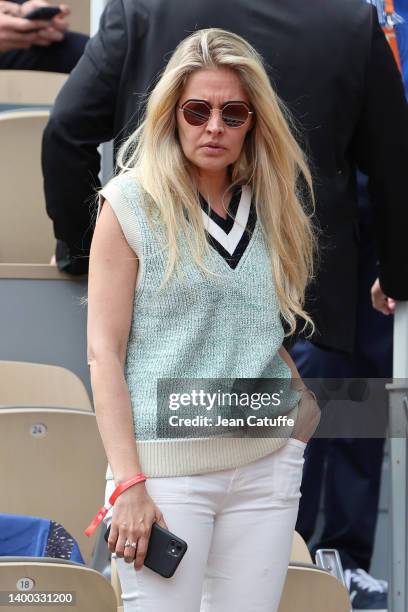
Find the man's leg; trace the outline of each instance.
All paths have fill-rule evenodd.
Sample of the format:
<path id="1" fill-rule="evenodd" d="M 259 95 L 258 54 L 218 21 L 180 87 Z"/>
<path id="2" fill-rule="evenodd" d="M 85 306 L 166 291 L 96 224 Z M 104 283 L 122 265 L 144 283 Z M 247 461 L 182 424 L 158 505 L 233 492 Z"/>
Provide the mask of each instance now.
<path id="1" fill-rule="evenodd" d="M 313 547 L 312 554 L 319 548 L 334 548 L 338 549 L 344 569 L 352 569 L 361 568 L 368 572 L 373 550 L 377 518 L 384 439 L 339 438 L 331 441 L 328 456 L 328 469 L 325 481 L 325 523 L 322 535 L 318 543 Z"/>
<path id="2" fill-rule="evenodd" d="M 328 448 L 328 439 L 312 439 L 308 444 L 305 453 L 305 461 L 302 480 L 301 491 L 302 496 L 300 502 L 296 526 L 296 530 L 303 538 L 307 542 L 312 538 L 315 530 L 319 507 L 323 480 L 324 476 L 325 460 Z"/>
<path id="3" fill-rule="evenodd" d="M 337 468 L 328 472 L 326 483 L 326 502 L 329 508 L 336 504 L 336 523 L 333 523 L 331 513 L 326 510 L 326 523 L 320 545 L 338 548 L 345 569 L 361 568 L 369 572 L 373 550 L 377 522 L 383 455 L 384 439 L 359 439 L 335 440 L 332 447 L 332 458 L 328 461 Z M 393 317 L 387 317 L 372 308 L 370 290 L 377 276 L 377 256 L 373 222 L 365 192 L 360 189 L 360 233 L 359 256 L 359 275 L 355 348 L 352 359 L 352 376 L 360 378 L 388 379 L 392 377 Z M 347 483 L 348 496 L 340 495 L 344 481 Z M 364 178 L 360 175 L 359 182 Z"/>
<path id="4" fill-rule="evenodd" d="M 300 502 L 296 529 L 306 541 L 310 540 L 314 533 L 318 512 L 324 474 L 325 459 L 328 455 L 332 440 L 320 438 L 315 438 L 310 441 L 306 449 L 301 490 L 302 496 Z M 351 376 L 351 360 L 349 356 L 333 351 L 322 349 L 305 340 L 299 340 L 290 351 L 302 378 L 338 378 Z M 336 471 L 336 466 L 331 463 L 327 466 L 327 470 Z M 331 515 L 335 514 L 335 506 L 328 509 Z"/>
<path id="5" fill-rule="evenodd" d="M 321 539 L 314 547 L 312 553 L 318 548 L 331 547 L 338 549 L 345 569 L 361 568 L 368 572 L 373 550 L 378 511 L 384 439 L 330 439 L 325 480 L 325 525 Z M 303 352 L 300 364 L 308 376 L 326 377 L 390 378 L 392 374 L 392 317 L 387 317 L 371 308 L 370 289 L 376 277 L 376 255 L 372 224 L 366 210 L 361 210 L 360 239 L 359 289 L 355 347 L 353 355 L 349 357 L 315 347 Z M 309 501 L 307 491 L 316 487 L 313 478 L 319 468 L 308 469 L 307 451 L 304 472 L 307 476 L 302 485 L 303 496 L 300 503 L 299 531 L 310 511 L 306 506 Z M 313 460 L 317 467 L 320 461 L 316 453 Z"/>

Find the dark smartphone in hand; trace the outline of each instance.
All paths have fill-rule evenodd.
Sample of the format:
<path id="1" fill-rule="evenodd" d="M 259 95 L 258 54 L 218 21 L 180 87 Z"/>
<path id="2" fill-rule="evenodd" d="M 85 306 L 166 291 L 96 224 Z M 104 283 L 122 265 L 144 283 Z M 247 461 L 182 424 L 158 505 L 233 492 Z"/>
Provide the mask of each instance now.
<path id="1" fill-rule="evenodd" d="M 59 7 L 46 6 L 40 7 L 34 9 L 25 15 L 25 18 L 31 20 L 50 20 L 61 12 L 61 10 Z"/>
<path id="2" fill-rule="evenodd" d="M 153 523 L 152 526 L 148 547 L 144 562 L 145 566 L 158 573 L 165 578 L 170 578 L 174 574 L 188 547 L 186 542 L 169 531 L 163 528 L 157 523 Z M 103 537 L 108 541 L 110 530 L 110 526 Z"/>

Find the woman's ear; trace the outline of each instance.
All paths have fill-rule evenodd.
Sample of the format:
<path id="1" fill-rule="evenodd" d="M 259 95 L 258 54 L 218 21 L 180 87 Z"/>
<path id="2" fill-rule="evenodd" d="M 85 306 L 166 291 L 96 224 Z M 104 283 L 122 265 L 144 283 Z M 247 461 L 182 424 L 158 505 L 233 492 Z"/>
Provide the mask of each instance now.
<path id="1" fill-rule="evenodd" d="M 255 119 L 253 114 L 251 117 L 251 118 L 250 126 L 246 134 L 245 138 L 247 138 L 250 133 L 254 130 L 255 124 Z"/>
<path id="2" fill-rule="evenodd" d="M 252 132 L 254 128 L 254 125 L 253 122 L 251 126 L 246 133 L 245 138 L 246 140 L 248 137 Z"/>

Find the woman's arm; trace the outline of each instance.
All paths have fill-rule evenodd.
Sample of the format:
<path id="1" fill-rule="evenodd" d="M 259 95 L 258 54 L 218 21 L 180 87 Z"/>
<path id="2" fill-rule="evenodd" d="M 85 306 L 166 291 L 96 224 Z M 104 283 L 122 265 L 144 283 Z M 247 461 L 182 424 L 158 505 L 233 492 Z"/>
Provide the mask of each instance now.
<path id="1" fill-rule="evenodd" d="M 278 352 L 281 357 L 286 363 L 290 369 L 292 374 L 292 379 L 298 379 L 300 380 L 293 383 L 297 386 L 294 387 L 298 390 L 306 386 L 302 383 L 300 375 L 293 360 L 287 350 L 282 345 L 278 351 Z"/>
<path id="2" fill-rule="evenodd" d="M 316 430 L 320 420 L 320 416 L 321 412 L 315 397 L 314 393 L 310 391 L 302 380 L 294 362 L 288 352 L 282 345 L 278 352 L 281 357 L 286 363 L 290 369 L 292 374 L 292 387 L 301 393 L 301 398 L 299 402 L 299 411 L 297 420 L 290 436 L 303 442 L 307 443 L 313 435 Z"/>
<path id="3" fill-rule="evenodd" d="M 96 225 L 90 252 L 88 291 L 88 360 L 91 370 L 91 379 L 97 423 L 116 485 L 141 471 L 134 434 L 130 396 L 124 375 L 124 365 L 131 322 L 138 265 L 136 255 L 127 243 L 115 214 L 106 200 Z M 162 514 L 149 495 L 143 481 L 124 491 L 115 502 L 108 544 L 109 550 L 129 562 L 134 562 L 135 569 L 140 569 L 144 562 L 153 522 L 158 522 L 163 528 L 167 527 Z M 136 549 L 125 545 L 127 539 L 137 544 Z"/>
<path id="4" fill-rule="evenodd" d="M 136 255 L 127 243 L 115 214 L 106 200 L 96 224 L 90 252 L 88 290 L 88 363 L 90 367 L 91 381 L 97 422 L 104 447 L 116 484 L 132 476 L 141 471 L 135 442 L 130 398 L 128 389 L 124 376 L 124 366 L 127 344 L 132 317 L 133 303 L 138 264 Z"/>

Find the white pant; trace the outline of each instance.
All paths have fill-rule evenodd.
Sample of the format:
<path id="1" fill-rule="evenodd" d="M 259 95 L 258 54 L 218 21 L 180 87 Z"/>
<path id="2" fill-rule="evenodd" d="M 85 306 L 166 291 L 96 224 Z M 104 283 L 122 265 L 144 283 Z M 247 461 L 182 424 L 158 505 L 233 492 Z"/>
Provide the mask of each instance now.
<path id="1" fill-rule="evenodd" d="M 288 443 L 277 451 L 242 467 L 191 476 L 148 478 L 146 482 L 147 491 L 162 512 L 169 530 L 187 542 L 189 548 L 172 578 L 165 578 L 144 566 L 136 572 L 133 563 L 127 563 L 121 558 L 117 558 L 117 567 L 125 612 L 274 612 L 278 609 L 287 571 L 298 510 L 305 443 L 289 437 Z M 114 489 L 114 480 L 108 480 L 106 490 L 106 501 Z M 103 521 L 110 525 L 112 509 Z"/>

